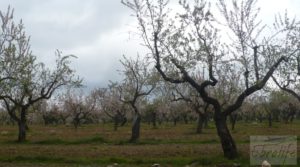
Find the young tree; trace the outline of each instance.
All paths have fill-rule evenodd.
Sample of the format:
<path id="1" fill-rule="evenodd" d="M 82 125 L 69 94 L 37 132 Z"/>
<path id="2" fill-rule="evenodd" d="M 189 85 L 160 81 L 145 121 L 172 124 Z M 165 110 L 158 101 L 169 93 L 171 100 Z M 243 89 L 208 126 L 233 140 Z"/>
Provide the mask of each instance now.
<path id="1" fill-rule="evenodd" d="M 60 120 L 58 109 L 59 108 L 51 108 L 51 110 L 49 111 L 43 111 L 41 112 L 43 121 L 45 122 L 43 123 L 47 126 L 48 125 L 58 125 Z"/>
<path id="2" fill-rule="evenodd" d="M 152 124 L 152 126 L 155 130 L 157 127 L 157 120 L 158 112 L 159 100 L 158 102 L 155 98 L 154 101 L 151 103 L 148 102 L 145 106 L 145 117 L 149 125 L 150 125 L 151 122 Z"/>
<path id="3" fill-rule="evenodd" d="M 95 110 L 96 106 L 96 99 L 92 94 L 88 96 L 84 96 L 82 90 L 79 91 L 69 90 L 62 100 L 64 100 L 64 106 L 65 111 L 70 113 L 70 115 L 72 118 L 72 123 L 75 129 L 76 130 L 77 130 L 79 126 L 90 118 Z"/>
<path id="4" fill-rule="evenodd" d="M 295 116 L 296 116 L 296 112 L 298 111 L 298 107 L 297 105 L 298 99 L 297 99 L 292 95 L 291 94 L 286 92 L 287 91 L 275 91 L 275 90 L 270 93 L 269 108 L 270 112 L 277 117 L 278 117 L 277 120 L 281 119 L 282 121 L 283 119 L 284 123 L 292 122 Z"/>
<path id="5" fill-rule="evenodd" d="M 116 131 L 119 125 L 120 126 L 124 126 L 127 121 L 126 114 L 127 109 L 126 108 L 123 102 L 120 101 L 120 93 L 118 87 L 119 86 L 117 82 L 111 82 L 108 86 L 108 88 L 99 88 L 95 90 L 94 91 L 95 96 L 99 105 L 100 110 L 107 116 L 111 118 L 114 122 L 114 130 Z"/>
<path id="6" fill-rule="evenodd" d="M 269 127 L 272 127 L 272 123 L 273 119 L 272 113 L 271 106 L 269 102 L 266 101 L 268 100 L 262 99 L 261 103 L 260 101 L 261 105 L 260 103 L 262 110 L 262 112 L 266 114 L 264 114 L 265 116 L 266 117 L 267 117 Z"/>
<path id="7" fill-rule="evenodd" d="M 129 59 L 124 56 L 124 60 L 121 62 L 124 68 L 122 73 L 125 77 L 122 83 L 119 87 L 120 95 L 121 95 L 120 100 L 125 103 L 130 105 L 132 107 L 134 115 L 132 129 L 132 134 L 129 142 L 136 142 L 139 138 L 140 134 L 140 130 L 141 114 L 138 105 L 142 98 L 150 94 L 154 90 L 156 83 L 157 78 L 154 72 L 150 68 L 149 62 L 145 59 L 141 59 L 138 55 L 136 59 Z"/>
<path id="8" fill-rule="evenodd" d="M 49 125 L 52 124 L 57 125 L 59 123 L 58 110 L 59 110 L 57 105 L 52 104 L 48 104 L 48 101 L 44 100 L 41 100 L 33 105 L 32 108 L 33 112 L 36 114 L 38 113 L 42 118 L 44 122 L 45 125 Z"/>
<path id="9" fill-rule="evenodd" d="M 2 24 L 1 40 L 7 41 L 2 43 L 0 47 L 4 48 L 0 54 L 1 61 L 0 65 L 2 70 L 1 72 L 1 76 L 5 76 L 11 78 L 10 80 L 5 80 L 5 83 L 0 85 L 1 94 L 4 101 L 4 105 L 12 119 L 18 123 L 19 130 L 18 141 L 21 142 L 25 141 L 26 137 L 26 116 L 30 107 L 34 104 L 42 100 L 49 99 L 54 93 L 56 91 L 64 86 L 76 86 L 80 85 L 81 81 L 79 78 L 75 77 L 75 71 L 70 68 L 70 58 L 75 56 L 62 56 L 60 51 L 56 52 L 57 59 L 56 60 L 56 66 L 52 69 L 54 70 L 46 68 L 44 64 L 37 62 L 36 57 L 32 54 L 30 49 L 29 40 L 24 31 L 24 27 L 22 23 L 16 24 L 13 21 L 13 11 L 9 9 L 6 14 L 0 13 Z"/>
<path id="10" fill-rule="evenodd" d="M 175 123 L 176 118 L 178 114 L 176 110 L 175 112 L 172 107 L 171 108 L 173 102 L 172 93 L 174 91 L 173 87 L 175 87 L 173 85 L 167 82 L 163 81 L 158 81 L 156 85 L 156 87 L 153 92 L 153 94 L 155 98 L 152 103 L 154 103 L 151 105 L 155 105 L 156 111 L 156 115 L 158 118 L 160 124 L 164 121 L 169 121 L 169 118 L 172 117 Z"/>
<path id="11" fill-rule="evenodd" d="M 151 52 L 152 58 L 155 62 L 155 67 L 162 77 L 167 81 L 175 84 L 188 82 L 200 95 L 205 102 L 213 106 L 214 110 L 214 119 L 225 157 L 232 159 L 238 156 L 236 145 L 232 137 L 226 124 L 226 117 L 241 107 L 246 97 L 263 88 L 278 66 L 295 54 L 295 49 L 289 50 L 283 55 L 281 51 L 277 59 L 270 59 L 274 55 L 267 53 L 267 49 L 276 47 L 278 43 L 273 41 L 285 41 L 288 32 L 296 28 L 293 23 L 289 23 L 289 25 L 280 29 L 275 29 L 275 33 L 265 37 L 261 35 L 264 27 L 257 19 L 259 9 L 255 7 L 255 0 L 247 0 L 243 1 L 233 0 L 231 4 L 227 3 L 223 0 L 218 0 L 218 6 L 223 17 L 221 18 L 216 18 L 216 14 L 210 8 L 211 4 L 203 0 L 195 0 L 193 4 L 189 5 L 186 1 L 179 1 L 184 12 L 177 14 L 172 14 L 167 7 L 168 0 L 124 0 L 121 2 L 134 11 L 138 21 L 140 33 L 145 45 Z M 215 75 L 216 71 L 223 70 L 224 66 L 231 69 L 229 71 L 239 74 L 244 74 L 239 81 L 242 89 L 238 93 L 237 97 L 230 105 L 222 106 L 219 98 L 212 95 L 207 91 L 219 84 L 219 78 Z M 196 81 L 191 74 L 196 69 L 204 66 L 204 73 L 207 77 L 199 82 Z M 220 36 L 227 33 L 230 37 Z"/>
<path id="12" fill-rule="evenodd" d="M 205 122 L 208 118 L 207 117 L 208 113 L 208 109 L 209 105 L 204 103 L 201 98 L 198 92 L 194 91 L 192 87 L 190 85 L 186 84 L 179 84 L 181 85 L 177 85 L 174 89 L 175 90 L 173 95 L 175 101 L 180 100 L 182 100 L 186 102 L 188 107 L 189 106 L 190 106 L 192 111 L 193 111 L 198 115 L 198 119 L 197 124 L 196 133 L 202 133 L 203 126 Z"/>

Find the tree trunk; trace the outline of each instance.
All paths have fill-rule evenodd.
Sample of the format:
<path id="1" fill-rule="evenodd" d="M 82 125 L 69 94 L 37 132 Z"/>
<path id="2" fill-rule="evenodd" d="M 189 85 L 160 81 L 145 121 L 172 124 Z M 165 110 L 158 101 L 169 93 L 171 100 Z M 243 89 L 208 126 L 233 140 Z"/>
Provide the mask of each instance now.
<path id="1" fill-rule="evenodd" d="M 117 114 L 113 117 L 114 123 L 114 131 L 118 131 L 117 130 L 119 123 L 119 116 Z"/>
<path id="2" fill-rule="evenodd" d="M 268 119 L 269 127 L 272 127 L 272 116 L 270 112 L 268 115 Z"/>
<path id="3" fill-rule="evenodd" d="M 78 123 L 74 123 L 74 127 L 75 131 L 77 131 L 79 124 Z"/>
<path id="4" fill-rule="evenodd" d="M 156 128 L 156 119 L 157 115 L 156 117 L 156 112 L 152 112 L 152 122 L 153 128 Z"/>
<path id="5" fill-rule="evenodd" d="M 287 124 L 288 124 L 289 117 L 287 116 L 285 116 L 284 119 L 284 123 Z"/>
<path id="6" fill-rule="evenodd" d="M 76 113 L 74 116 L 73 120 L 73 124 L 74 126 L 76 132 L 78 128 L 81 124 L 81 118 L 82 120 L 80 113 Z"/>
<path id="7" fill-rule="evenodd" d="M 176 126 L 177 124 L 177 118 L 174 118 L 173 121 L 173 125 Z"/>
<path id="8" fill-rule="evenodd" d="M 205 121 L 205 118 L 203 114 L 199 113 L 198 112 L 198 117 L 197 128 L 196 133 L 200 134 L 201 133 L 202 133 L 203 126 Z"/>
<path id="9" fill-rule="evenodd" d="M 48 125 L 48 121 L 47 116 L 43 115 L 42 116 L 44 123 L 44 125 L 47 126 Z"/>
<path id="10" fill-rule="evenodd" d="M 121 126 L 124 126 L 126 124 L 127 120 L 128 119 L 124 116 L 122 116 L 122 119 Z"/>
<path id="11" fill-rule="evenodd" d="M 18 122 L 19 133 L 18 138 L 18 142 L 24 142 L 26 139 L 26 111 L 22 110 L 21 112 L 21 116 L 19 121 Z"/>
<path id="12" fill-rule="evenodd" d="M 263 118 L 262 114 L 259 113 L 257 117 L 257 118 L 260 124 L 261 123 L 263 122 Z"/>
<path id="13" fill-rule="evenodd" d="M 230 115 L 231 129 L 234 130 L 235 128 L 236 121 L 237 119 L 237 115 L 235 114 L 230 114 Z"/>
<path id="14" fill-rule="evenodd" d="M 296 114 L 293 114 L 290 119 L 290 121 L 292 124 L 295 116 L 295 115 Z"/>
<path id="15" fill-rule="evenodd" d="M 117 131 L 118 125 L 118 121 L 116 117 L 114 117 L 114 131 Z"/>
<path id="16" fill-rule="evenodd" d="M 60 116 L 60 118 L 62 122 L 63 125 L 66 125 L 68 116 L 64 117 L 65 116 Z"/>
<path id="17" fill-rule="evenodd" d="M 184 114 L 183 119 L 185 124 L 188 124 L 188 118 L 187 117 L 189 116 L 185 115 Z"/>
<path id="18" fill-rule="evenodd" d="M 134 142 L 133 143 L 137 141 L 139 139 L 140 133 L 140 127 L 141 117 L 140 115 L 136 113 L 133 123 L 132 130 L 132 135 L 130 141 L 130 142 Z"/>
<path id="19" fill-rule="evenodd" d="M 293 120 L 295 113 L 296 112 L 292 111 L 288 113 L 288 115 L 287 122 L 288 122 L 292 123 L 293 121 Z"/>
<path id="20" fill-rule="evenodd" d="M 237 158 L 238 155 L 236 146 L 234 141 L 227 126 L 226 121 L 226 116 L 222 116 L 220 111 L 220 114 L 215 113 L 215 122 L 217 130 L 218 135 L 220 139 L 223 151 L 225 157 L 229 159 L 233 159 Z"/>
<path id="21" fill-rule="evenodd" d="M 73 121 L 73 125 L 75 129 L 76 132 L 79 126 L 80 126 L 80 122 L 79 118 L 75 118 Z"/>
<path id="22" fill-rule="evenodd" d="M 204 126 L 203 124 L 204 128 L 208 128 L 209 115 L 209 111 L 208 110 L 209 106 L 207 103 L 204 109 L 204 115 L 203 113 L 204 117 Z"/>
<path id="23" fill-rule="evenodd" d="M 205 117 L 204 118 L 203 126 L 204 128 L 208 128 L 208 124 L 209 118 L 207 113 L 204 113 Z"/>

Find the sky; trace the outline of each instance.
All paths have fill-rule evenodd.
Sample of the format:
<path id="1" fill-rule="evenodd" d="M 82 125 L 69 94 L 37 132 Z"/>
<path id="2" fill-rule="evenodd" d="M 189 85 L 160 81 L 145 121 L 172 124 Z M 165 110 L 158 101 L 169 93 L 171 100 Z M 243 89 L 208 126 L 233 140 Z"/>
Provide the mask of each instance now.
<path id="1" fill-rule="evenodd" d="M 9 4 L 15 10 L 14 15 L 16 21 L 22 19 L 25 26 L 26 33 L 30 36 L 32 51 L 40 60 L 47 64 L 55 59 L 55 50 L 57 49 L 63 52 L 63 54 L 73 54 L 77 56 L 72 65 L 78 75 L 84 79 L 84 84 L 89 89 L 97 87 L 105 87 L 109 80 L 116 81 L 121 78 L 117 70 L 123 69 L 119 61 L 123 55 L 135 57 L 138 53 L 145 53 L 145 48 L 139 44 L 142 42 L 136 34 L 136 29 L 135 18 L 131 16 L 132 12 L 127 8 L 121 4 L 120 0 L 0 0 L 0 10 L 5 12 Z M 276 12 L 282 12 L 287 9 L 291 16 L 296 16 L 300 19 L 300 0 L 258 0 L 258 4 L 261 8 L 262 19 L 271 22 Z M 178 1 L 176 0 L 171 0 L 172 3 Z M 212 4 L 217 0 L 211 0 Z"/>

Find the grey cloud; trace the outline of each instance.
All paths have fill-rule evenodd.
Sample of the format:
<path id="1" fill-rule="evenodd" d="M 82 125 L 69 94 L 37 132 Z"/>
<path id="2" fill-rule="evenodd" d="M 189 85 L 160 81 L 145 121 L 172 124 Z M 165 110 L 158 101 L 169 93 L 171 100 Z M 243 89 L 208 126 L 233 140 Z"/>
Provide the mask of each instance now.
<path id="1" fill-rule="evenodd" d="M 83 44 L 92 43 L 102 34 L 117 28 L 124 24 L 122 21 L 124 17 L 128 16 L 125 12 L 128 12 L 125 7 L 121 5 L 120 1 L 115 0 L 111 1 L 103 0 L 87 0 L 83 1 L 79 0 L 53 0 L 49 1 L 31 0 L 27 1 L 16 0 L 12 1 L 1 1 L 2 10 L 4 11 L 9 2 L 14 9 L 15 7 L 15 14 L 16 18 L 23 18 L 27 33 L 31 36 L 33 46 L 40 49 L 55 48 L 70 48 L 79 46 Z"/>
<path id="2" fill-rule="evenodd" d="M 128 32 L 136 27 L 132 23 L 134 18 L 130 17 L 131 12 L 119 2 L 121 0 L 0 0 L 0 10 L 4 12 L 9 4 L 15 9 L 15 17 L 17 20 L 22 18 L 26 29 L 27 34 L 31 36 L 31 42 L 33 53 L 37 55 L 39 59 L 46 63 L 53 61 L 54 56 L 54 52 L 57 48 L 61 50 L 66 54 L 75 54 L 79 58 L 73 62 L 73 66 L 80 75 L 85 78 L 85 84 L 90 88 L 97 86 L 105 86 L 109 80 L 120 80 L 121 77 L 116 70 L 122 68 L 119 61 L 124 53 L 127 56 L 135 56 L 137 52 L 144 53 L 145 49 L 138 44 L 142 43 L 136 37 L 129 39 Z M 289 0 L 283 2 L 282 0 L 259 0 L 260 4 L 262 4 L 265 9 L 269 9 L 272 13 L 276 12 L 268 5 L 273 4 L 273 6 L 281 7 L 280 3 L 285 3 L 293 11 L 298 11 L 299 4 L 299 0 Z"/>
<path id="3" fill-rule="evenodd" d="M 14 0 L 10 1 L 0 1 L 1 11 L 5 11 L 8 5 L 15 9 L 15 19 L 23 19 L 27 34 L 31 36 L 31 42 L 33 51 L 40 59 L 47 63 L 54 59 L 54 53 L 55 49 L 59 49 L 68 54 L 75 54 L 78 58 L 73 64 L 77 72 L 85 78 L 85 85 L 97 85 L 104 86 L 108 80 L 118 80 L 119 74 L 115 71 L 121 68 L 119 60 L 127 48 L 122 49 L 128 35 L 126 31 L 119 29 L 131 21 L 129 10 L 122 5 L 119 0 L 87 0 L 83 1 L 79 0 L 53 0 L 49 1 L 31 0 L 24 1 L 20 0 Z"/>

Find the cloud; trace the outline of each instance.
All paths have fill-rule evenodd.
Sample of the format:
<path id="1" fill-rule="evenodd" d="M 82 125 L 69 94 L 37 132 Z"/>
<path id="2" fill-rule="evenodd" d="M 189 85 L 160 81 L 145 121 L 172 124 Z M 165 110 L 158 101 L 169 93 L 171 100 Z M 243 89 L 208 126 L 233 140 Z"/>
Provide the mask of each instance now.
<path id="1" fill-rule="evenodd" d="M 85 77 L 87 85 L 94 85 L 98 82 L 98 86 L 106 86 L 109 80 L 118 81 L 123 77 L 116 71 L 122 69 L 121 63 L 119 61 L 122 57 L 124 55 L 131 57 L 136 56 L 138 52 L 142 54 L 146 52 L 144 47 L 136 43 L 141 43 L 137 40 L 130 40 L 128 32 L 130 31 L 126 25 L 122 27 L 122 31 L 119 29 L 117 29 L 108 33 L 102 34 L 98 38 L 98 39 L 89 45 L 83 45 L 66 51 L 72 53 L 78 56 L 78 60 L 75 61 L 74 64 L 79 71 L 80 75 Z"/>
<path id="2" fill-rule="evenodd" d="M 55 0 L 53 1 L 38 1 L 41 3 L 33 3 L 28 13 L 24 15 L 24 21 L 30 25 L 30 31 L 35 47 L 42 48 L 42 49 L 51 47 L 54 48 L 66 48 L 77 47 L 95 41 L 100 34 L 104 34 L 118 27 L 123 24 L 124 13 L 126 13 L 124 7 L 119 3 L 107 1 L 87 0 L 89 1 L 69 0 Z"/>
<path id="3" fill-rule="evenodd" d="M 137 36 L 133 36 L 128 32 L 135 32 L 134 18 L 130 17 L 131 11 L 120 3 L 120 0 L 53 0 L 49 1 L 35 0 L 0 0 L 0 10 L 5 11 L 10 4 L 15 10 L 15 18 L 18 20 L 22 18 L 26 29 L 27 34 L 31 36 L 31 42 L 33 53 L 46 64 L 55 58 L 54 53 L 56 49 L 61 49 L 66 54 L 73 54 L 79 57 L 73 64 L 78 74 L 84 77 L 86 85 L 90 88 L 97 86 L 106 86 L 109 80 L 120 80 L 122 76 L 120 76 L 116 70 L 123 68 L 119 62 L 123 54 L 127 56 L 135 56 L 138 52 L 142 54 L 146 52 Z M 296 0 L 259 0 L 257 5 L 262 6 L 262 16 L 269 20 L 273 20 L 275 13 L 287 9 L 292 15 L 299 14 L 300 1 Z M 171 1 L 173 6 L 177 2 Z"/>
<path id="4" fill-rule="evenodd" d="M 57 49 L 61 50 L 66 54 L 74 54 L 79 58 L 72 63 L 78 74 L 85 78 L 85 84 L 89 86 L 92 85 L 98 85 L 103 86 L 108 83 L 108 80 L 119 80 L 119 76 L 116 70 L 121 68 L 119 61 L 123 54 L 130 53 L 128 50 L 135 50 L 136 44 L 130 44 L 128 32 L 129 32 L 128 26 L 133 19 L 130 15 L 130 11 L 119 2 L 121 1 L 87 0 L 83 1 L 79 0 L 53 0 L 49 1 L 31 0 L 24 1 L 16 0 L 10 1 L 0 1 L 1 11 L 5 11 L 8 5 L 15 9 L 15 17 L 18 21 L 21 17 L 25 25 L 26 33 L 31 36 L 31 42 L 33 53 L 38 56 L 39 60 L 49 64 L 54 58 L 54 51 Z"/>

